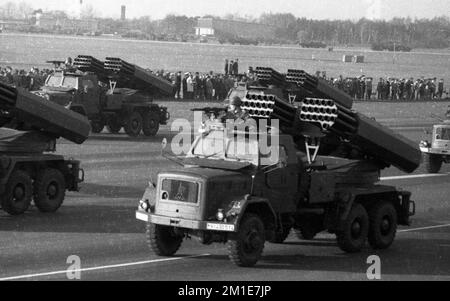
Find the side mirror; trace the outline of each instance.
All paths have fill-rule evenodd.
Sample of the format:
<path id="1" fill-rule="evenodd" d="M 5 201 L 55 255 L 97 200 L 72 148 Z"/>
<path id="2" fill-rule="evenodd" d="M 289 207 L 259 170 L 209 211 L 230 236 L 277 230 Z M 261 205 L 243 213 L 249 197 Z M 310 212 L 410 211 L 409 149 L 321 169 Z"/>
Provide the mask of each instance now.
<path id="1" fill-rule="evenodd" d="M 162 150 L 165 150 L 167 147 L 168 143 L 166 138 L 164 138 L 162 142 Z"/>

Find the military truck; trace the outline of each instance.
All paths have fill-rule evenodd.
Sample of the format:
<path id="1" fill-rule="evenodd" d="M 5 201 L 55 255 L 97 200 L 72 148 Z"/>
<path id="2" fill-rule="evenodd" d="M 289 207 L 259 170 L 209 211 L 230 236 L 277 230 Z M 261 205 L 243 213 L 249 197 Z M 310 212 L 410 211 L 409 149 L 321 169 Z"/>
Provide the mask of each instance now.
<path id="1" fill-rule="evenodd" d="M 446 120 L 442 123 L 433 126 L 432 137 L 431 143 L 428 141 L 421 141 L 420 148 L 423 154 L 424 158 L 424 162 L 427 172 L 432 173 L 439 173 L 441 169 L 443 163 L 450 163 L 450 120 Z"/>
<path id="2" fill-rule="evenodd" d="M 227 243 L 230 261 L 239 266 L 248 267 L 255 265 L 261 258 L 265 242 L 283 243 L 293 228 L 302 239 L 313 239 L 319 232 L 326 231 L 336 235 L 338 245 L 344 252 L 360 252 L 368 242 L 374 249 L 386 249 L 393 243 L 398 225 L 410 225 L 410 218 L 415 212 L 415 204 L 411 199 L 411 193 L 379 183 L 381 170 L 392 165 L 406 172 L 412 173 L 420 165 L 421 155 L 417 145 L 371 119 L 352 110 L 352 98 L 322 81 L 300 70 L 290 70 L 287 75 L 282 75 L 270 68 L 257 68 L 257 82 L 254 86 L 238 87 L 229 94 L 242 97 L 244 108 L 253 119 L 267 122 L 258 125 L 255 133 L 248 124 L 227 126 L 207 123 L 185 157 L 171 159 L 183 165 L 183 169 L 169 170 L 159 173 L 157 183 L 151 183 L 139 203 L 136 218 L 147 223 L 147 238 L 150 249 L 157 255 L 170 256 L 176 253 L 186 237 L 196 236 L 202 244 Z M 315 98 L 305 97 L 298 106 L 284 98 L 287 93 L 292 100 L 296 86 L 301 87 L 300 94 L 308 93 Z M 266 144 L 273 147 L 270 155 L 262 148 Z M 274 149 L 278 156 L 272 156 Z"/>
<path id="3" fill-rule="evenodd" d="M 93 133 L 99 133 L 103 131 L 106 125 L 108 132 L 118 134 L 123 127 L 126 134 L 132 137 L 138 137 L 142 132 L 147 136 L 154 136 L 158 133 L 160 125 L 165 125 L 170 118 L 167 108 L 154 103 L 153 97 L 160 94 L 171 95 L 173 90 L 173 85 L 165 80 L 157 77 L 143 69 L 117 58 L 108 58 L 104 63 L 90 56 L 81 55 L 75 59 L 73 68 L 61 69 L 48 77 L 43 88 L 35 93 L 85 116 L 90 120 Z"/>
<path id="4" fill-rule="evenodd" d="M 88 137 L 90 130 L 89 122 L 85 117 L 39 97 L 20 88 L 16 88 L 0 83 L 0 204 L 3 210 L 12 215 L 19 215 L 27 211 L 32 201 L 41 212 L 54 212 L 58 210 L 64 201 L 66 191 L 79 191 L 79 183 L 84 182 L 84 172 L 80 167 L 80 162 L 72 159 L 67 159 L 60 155 L 53 154 L 56 150 L 56 139 L 62 137 L 79 144 L 83 143 Z"/>

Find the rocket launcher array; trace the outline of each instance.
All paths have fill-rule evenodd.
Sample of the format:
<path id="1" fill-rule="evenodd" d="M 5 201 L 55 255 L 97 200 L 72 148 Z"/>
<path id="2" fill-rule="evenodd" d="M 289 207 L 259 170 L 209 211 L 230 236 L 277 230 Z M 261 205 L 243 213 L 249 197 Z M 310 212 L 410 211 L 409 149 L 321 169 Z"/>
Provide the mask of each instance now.
<path id="1" fill-rule="evenodd" d="M 156 89 L 163 94 L 168 95 L 173 95 L 174 91 L 174 85 L 166 80 L 156 76 L 152 74 L 144 69 L 137 66 L 129 63 L 119 58 L 107 57 L 104 66 L 105 70 L 109 71 L 118 77 L 118 81 L 120 86 L 124 86 L 138 90 L 153 92 L 152 89 Z"/>
<path id="2" fill-rule="evenodd" d="M 308 91 L 313 97 L 304 99 L 298 108 L 284 100 L 272 95 L 248 92 L 244 101 L 244 107 L 251 116 L 257 118 L 278 118 L 287 127 L 294 127 L 295 120 L 316 124 L 320 124 L 321 130 L 325 133 L 333 133 L 348 141 L 350 145 L 364 154 L 372 157 L 388 165 L 392 165 L 405 172 L 411 173 L 420 166 L 422 156 L 417 144 L 391 130 L 368 117 L 352 110 L 353 100 L 349 95 L 331 86 L 325 81 L 312 76 L 301 70 L 290 69 L 284 79 L 279 73 L 270 68 L 258 68 L 262 73 L 262 84 L 273 84 L 278 81 L 280 87 L 285 87 L 287 83 L 294 84 Z"/>
<path id="3" fill-rule="evenodd" d="M 61 137 L 78 144 L 82 144 L 88 137 L 91 129 L 90 124 L 86 117 L 67 109 L 62 106 L 49 101 L 20 88 L 16 88 L 0 83 L 0 109 L 3 113 L 3 119 L 15 119 L 41 131 L 48 133 L 56 137 Z"/>
<path id="4" fill-rule="evenodd" d="M 290 126 L 294 123 L 295 119 L 296 111 L 296 107 L 286 102 L 275 95 L 257 91 L 248 91 L 243 102 L 242 109 L 246 110 L 251 118 L 275 119 L 279 119 L 285 126 Z"/>
<path id="5" fill-rule="evenodd" d="M 105 63 L 91 56 L 85 55 L 80 55 L 74 59 L 74 67 L 83 72 L 90 72 L 94 73 L 98 75 L 100 80 L 104 82 L 108 82 L 108 78 L 109 74 L 105 69 L 104 64 Z"/>

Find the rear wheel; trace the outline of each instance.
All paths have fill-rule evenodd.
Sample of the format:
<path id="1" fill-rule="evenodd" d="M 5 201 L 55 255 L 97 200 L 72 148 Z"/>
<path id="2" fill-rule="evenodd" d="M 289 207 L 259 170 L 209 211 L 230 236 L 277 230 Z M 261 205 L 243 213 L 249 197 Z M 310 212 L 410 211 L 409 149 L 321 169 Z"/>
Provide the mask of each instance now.
<path id="1" fill-rule="evenodd" d="M 14 171 L 11 175 L 6 185 L 6 189 L 5 193 L 1 197 L 1 204 L 4 211 L 11 215 L 18 215 L 22 214 L 27 211 L 31 203 L 32 197 L 32 181 L 30 177 L 26 172 L 20 171 Z"/>
<path id="2" fill-rule="evenodd" d="M 49 168 L 39 173 L 34 184 L 34 201 L 37 207 L 41 212 L 48 213 L 52 213 L 57 211 L 61 206 L 65 198 L 66 185 L 64 175 L 58 170 Z"/>
<path id="3" fill-rule="evenodd" d="M 440 170 L 442 166 L 443 161 L 441 157 L 441 156 L 433 154 L 424 154 L 424 157 L 425 167 L 428 173 L 439 173 Z"/>
<path id="4" fill-rule="evenodd" d="M 279 232 L 275 233 L 275 235 L 273 239 L 268 242 L 272 243 L 277 244 L 282 244 L 288 237 L 292 228 L 289 224 L 289 226 L 284 225 L 282 230 Z"/>
<path id="5" fill-rule="evenodd" d="M 108 132 L 112 134 L 116 134 L 119 133 L 122 128 L 122 124 L 116 119 L 110 119 L 107 124 L 107 128 Z"/>
<path id="6" fill-rule="evenodd" d="M 91 126 L 92 132 L 96 134 L 101 133 L 104 129 L 105 126 L 103 122 L 101 121 L 91 121 Z"/>
<path id="7" fill-rule="evenodd" d="M 314 239 L 318 232 L 316 232 L 313 228 L 309 227 L 303 227 L 295 230 L 295 233 L 298 238 L 302 240 L 312 240 Z"/>
<path id="8" fill-rule="evenodd" d="M 132 137 L 136 137 L 139 136 L 143 128 L 143 120 L 142 115 L 138 112 L 132 112 L 128 117 L 126 121 L 125 130 L 125 131 L 128 135 Z"/>
<path id="9" fill-rule="evenodd" d="M 143 131 L 145 136 L 154 136 L 158 133 L 159 129 L 159 119 L 157 114 L 153 112 L 149 112 L 145 114 L 145 117 L 143 123 Z"/>
<path id="10" fill-rule="evenodd" d="M 355 204 L 351 210 L 348 216 L 341 226 L 341 228 L 337 234 L 337 242 L 339 247 L 344 251 L 349 253 L 353 253 L 360 252 L 365 245 L 367 240 L 369 229 L 369 218 L 366 209 L 360 204 Z"/>
<path id="11" fill-rule="evenodd" d="M 182 244 L 183 238 L 182 236 L 177 235 L 172 227 L 157 225 L 152 223 L 148 223 L 146 231 L 147 233 L 147 241 L 150 248 L 156 255 L 161 256 L 172 256 L 178 251 Z"/>
<path id="12" fill-rule="evenodd" d="M 395 238 L 397 229 L 397 212 L 395 208 L 392 203 L 386 202 L 380 202 L 369 210 L 370 228 L 368 237 L 369 243 L 374 249 L 385 249 L 389 248 L 392 244 Z"/>
<path id="13" fill-rule="evenodd" d="M 255 265 L 259 260 L 261 258 L 265 242 L 265 234 L 264 225 L 261 219 L 257 215 L 249 214 L 243 217 L 243 219 L 239 227 L 239 231 L 233 239 L 228 242 L 229 259 L 238 266 L 245 267 L 250 267 Z"/>

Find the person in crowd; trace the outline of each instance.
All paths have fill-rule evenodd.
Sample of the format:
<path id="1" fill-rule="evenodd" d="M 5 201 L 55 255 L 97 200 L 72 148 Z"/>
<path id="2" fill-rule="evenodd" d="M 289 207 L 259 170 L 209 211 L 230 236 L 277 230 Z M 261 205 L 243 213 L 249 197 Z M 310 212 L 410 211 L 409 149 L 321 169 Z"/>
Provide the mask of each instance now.
<path id="1" fill-rule="evenodd" d="M 227 75 L 229 74 L 229 63 L 228 59 L 225 59 L 225 63 L 224 74 Z"/>
<path id="2" fill-rule="evenodd" d="M 439 99 L 443 99 L 442 98 L 444 91 L 444 79 L 440 79 L 438 84 L 437 95 Z"/>
<path id="3" fill-rule="evenodd" d="M 186 92 L 187 96 L 186 99 L 191 100 L 193 99 L 194 95 L 194 78 L 192 74 L 189 74 L 189 75 L 186 81 L 187 93 Z"/>

